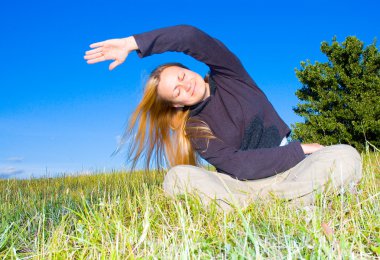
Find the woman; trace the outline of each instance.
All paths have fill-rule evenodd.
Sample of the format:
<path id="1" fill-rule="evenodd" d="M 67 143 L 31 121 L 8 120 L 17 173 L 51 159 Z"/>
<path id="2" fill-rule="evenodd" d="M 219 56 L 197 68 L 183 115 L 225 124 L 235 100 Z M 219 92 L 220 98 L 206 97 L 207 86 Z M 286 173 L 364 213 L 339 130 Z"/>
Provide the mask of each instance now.
<path id="1" fill-rule="evenodd" d="M 287 143 L 290 130 L 276 112 L 266 97 L 249 75 L 237 57 L 226 48 L 221 42 L 192 26 L 181 25 L 151 31 L 120 39 L 113 39 L 89 45 L 93 49 L 86 52 L 85 60 L 90 64 L 112 59 L 110 70 L 123 63 L 130 52 L 135 51 L 142 58 L 150 55 L 171 51 L 182 52 L 206 64 L 210 69 L 210 73 L 204 78 L 181 64 L 171 63 L 160 66 L 152 72 L 147 83 L 142 100 L 131 118 L 128 134 L 137 129 L 132 151 L 134 164 L 145 154 L 148 166 L 154 153 L 158 166 L 162 165 L 161 157 L 165 156 L 171 167 L 164 180 L 164 190 L 169 194 L 174 195 L 189 192 L 197 192 L 207 205 L 213 197 L 223 209 L 230 209 L 230 203 L 244 207 L 253 199 L 270 197 L 272 193 L 278 197 L 306 204 L 312 203 L 315 191 L 332 187 L 336 190 L 350 183 L 356 183 L 361 177 L 361 158 L 355 149 L 347 145 L 338 145 L 327 147 L 317 144 L 302 144 L 298 141 Z M 216 167 L 217 172 L 208 171 L 197 166 L 197 154 Z"/>

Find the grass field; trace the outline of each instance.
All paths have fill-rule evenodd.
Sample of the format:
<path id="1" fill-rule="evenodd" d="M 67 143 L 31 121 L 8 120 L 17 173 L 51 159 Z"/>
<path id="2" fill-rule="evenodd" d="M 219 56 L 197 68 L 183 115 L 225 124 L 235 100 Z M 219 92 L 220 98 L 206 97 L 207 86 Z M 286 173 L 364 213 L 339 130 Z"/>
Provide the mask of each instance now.
<path id="1" fill-rule="evenodd" d="M 216 206 L 207 209 L 202 206 L 198 198 L 190 195 L 174 199 L 167 198 L 161 187 L 163 174 L 152 172 L 148 174 L 116 172 L 83 176 L 73 176 L 24 180 L 0 180 L 0 258 L 13 259 L 130 259 L 146 258 L 175 259 L 181 258 L 202 259 L 214 258 L 219 259 L 265 258 L 272 259 L 319 259 L 380 258 L 380 157 L 379 153 L 362 154 L 364 165 L 363 179 L 355 192 L 332 197 L 318 196 L 316 207 L 293 208 L 283 201 L 277 200 L 270 204 L 257 202 L 243 211 L 239 210 L 224 214 L 216 210 Z"/>

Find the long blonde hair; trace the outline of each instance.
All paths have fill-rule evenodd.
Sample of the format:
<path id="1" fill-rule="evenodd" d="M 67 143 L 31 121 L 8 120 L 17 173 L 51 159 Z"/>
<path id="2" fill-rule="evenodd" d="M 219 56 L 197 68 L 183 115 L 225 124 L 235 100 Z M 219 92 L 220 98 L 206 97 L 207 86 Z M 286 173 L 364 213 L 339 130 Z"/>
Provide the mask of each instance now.
<path id="1" fill-rule="evenodd" d="M 173 166 L 182 164 L 195 165 L 199 165 L 199 158 L 191 145 L 190 138 L 196 137 L 213 138 L 212 132 L 205 122 L 194 120 L 195 126 L 191 127 L 187 126 L 190 110 L 185 108 L 174 108 L 170 102 L 163 99 L 157 94 L 157 88 L 160 81 L 160 76 L 163 70 L 174 65 L 183 68 L 188 68 L 180 63 L 166 63 L 153 70 L 146 83 L 142 99 L 130 118 L 128 127 L 124 134 L 121 144 L 124 144 L 128 138 L 129 147 L 128 156 L 131 163 L 131 168 L 134 169 L 141 158 L 144 157 L 145 163 L 145 167 L 148 171 L 154 158 L 157 169 L 160 170 L 168 166 Z M 208 74 L 204 79 L 208 82 Z"/>

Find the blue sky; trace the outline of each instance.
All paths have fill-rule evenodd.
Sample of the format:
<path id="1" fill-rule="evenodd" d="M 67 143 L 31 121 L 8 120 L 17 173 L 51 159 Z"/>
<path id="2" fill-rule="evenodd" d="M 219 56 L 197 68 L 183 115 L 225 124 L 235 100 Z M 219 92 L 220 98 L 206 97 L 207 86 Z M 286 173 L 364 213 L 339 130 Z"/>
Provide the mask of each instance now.
<path id="1" fill-rule="evenodd" d="M 50 1 L 16 1 L 4 1 L 0 10 L 1 37 L 0 46 L 2 61 L 0 65 L 0 178 L 12 177 L 24 178 L 65 173 L 84 173 L 124 168 L 125 155 L 110 156 L 117 146 L 117 140 L 123 132 L 129 116 L 141 97 L 144 79 L 154 67 L 164 62 L 177 61 L 204 75 L 208 67 L 180 53 L 169 53 L 141 59 L 134 53 L 129 56 L 125 63 L 110 72 L 107 63 L 88 65 L 82 57 L 91 43 L 108 39 L 125 37 L 157 28 L 179 24 L 190 24 L 196 26 L 222 41 L 239 57 L 249 73 L 266 94 L 286 123 L 291 124 L 302 120 L 293 113 L 292 108 L 298 103 L 294 92 L 301 87 L 293 70 L 300 67 L 300 62 L 308 59 L 312 62 L 326 60 L 320 51 L 320 42 L 325 41 L 331 42 L 334 34 L 341 43 L 348 35 L 355 35 L 367 45 L 372 43 L 375 37 L 379 37 L 380 25 L 378 14 L 380 2 L 376 0 L 302 1 L 194 1 Z"/>

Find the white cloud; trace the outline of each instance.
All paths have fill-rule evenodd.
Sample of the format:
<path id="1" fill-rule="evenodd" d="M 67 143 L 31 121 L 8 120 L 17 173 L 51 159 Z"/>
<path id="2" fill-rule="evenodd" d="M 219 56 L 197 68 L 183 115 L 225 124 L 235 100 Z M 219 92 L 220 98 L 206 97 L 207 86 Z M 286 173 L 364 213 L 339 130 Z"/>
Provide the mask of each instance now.
<path id="1" fill-rule="evenodd" d="M 10 162 L 14 162 L 18 163 L 23 161 L 24 159 L 23 157 L 17 156 L 13 156 L 15 157 L 10 157 L 5 159 L 5 161 Z"/>
<path id="2" fill-rule="evenodd" d="M 24 171 L 20 169 L 17 169 L 13 167 L 7 167 L 5 168 L 0 168 L 0 178 L 7 178 L 24 173 Z"/>

